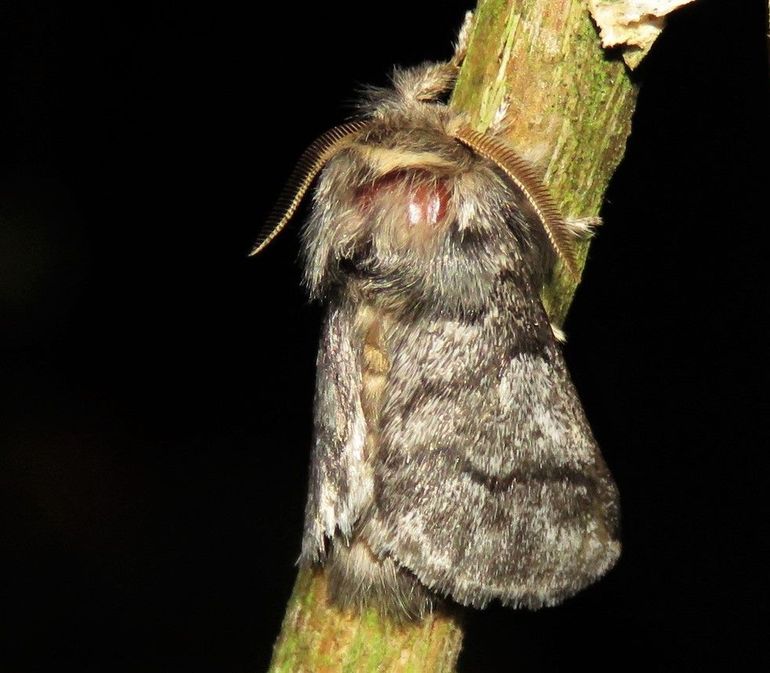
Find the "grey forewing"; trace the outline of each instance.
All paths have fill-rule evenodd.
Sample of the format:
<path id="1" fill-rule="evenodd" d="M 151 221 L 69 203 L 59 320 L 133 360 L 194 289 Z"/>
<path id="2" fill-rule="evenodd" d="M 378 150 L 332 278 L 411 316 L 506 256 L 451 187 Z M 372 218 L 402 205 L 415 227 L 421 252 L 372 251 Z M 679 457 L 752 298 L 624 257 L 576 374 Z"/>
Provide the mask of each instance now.
<path id="1" fill-rule="evenodd" d="M 492 598 L 533 607 L 556 602 L 594 580 L 613 563 L 620 549 L 612 542 L 617 528 L 616 492 L 588 426 L 539 299 L 525 288 L 527 280 L 509 272 L 501 275 L 484 321 L 426 319 L 404 325 L 395 324 L 389 336 L 394 354 L 388 391 L 382 413 L 381 455 L 375 467 L 374 502 L 362 533 L 376 552 L 394 557 L 426 585 L 463 603 L 482 605 Z"/>

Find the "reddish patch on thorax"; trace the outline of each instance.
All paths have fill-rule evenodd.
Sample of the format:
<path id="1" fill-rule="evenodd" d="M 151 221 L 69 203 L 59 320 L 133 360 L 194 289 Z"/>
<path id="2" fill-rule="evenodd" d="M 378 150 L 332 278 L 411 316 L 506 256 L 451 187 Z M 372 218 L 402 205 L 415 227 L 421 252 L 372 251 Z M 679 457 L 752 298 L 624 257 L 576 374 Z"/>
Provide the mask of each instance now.
<path id="1" fill-rule="evenodd" d="M 447 212 L 450 196 L 450 192 L 445 180 L 431 176 L 426 173 L 422 175 L 413 171 L 394 171 L 379 178 L 373 182 L 357 190 L 356 199 L 365 211 L 371 210 L 381 197 L 398 198 L 404 210 L 404 222 L 412 227 L 435 226 L 443 221 Z"/>

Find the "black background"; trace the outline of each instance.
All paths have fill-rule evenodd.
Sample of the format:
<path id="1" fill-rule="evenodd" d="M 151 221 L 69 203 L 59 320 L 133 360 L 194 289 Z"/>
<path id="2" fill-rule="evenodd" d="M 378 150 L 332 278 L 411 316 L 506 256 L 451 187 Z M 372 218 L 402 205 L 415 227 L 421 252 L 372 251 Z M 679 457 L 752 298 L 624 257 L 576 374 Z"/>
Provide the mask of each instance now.
<path id="1" fill-rule="evenodd" d="M 2 671 L 264 671 L 294 578 L 306 488 L 314 362 L 321 309 L 308 305 L 298 281 L 296 226 L 257 260 L 245 255 L 296 157 L 315 136 L 346 117 L 357 85 L 384 82 L 391 66 L 445 58 L 469 2 L 279 3 L 263 15 L 252 3 L 51 3 L 27 0 L 0 8 L 0 277 L 2 557 L 0 646 Z M 470 613 L 461 671 L 561 671 L 581 666 L 610 671 L 634 662 L 650 670 L 697 670 L 709 663 L 745 670 L 766 651 L 767 555 L 767 240 L 767 59 L 763 2 L 700 2 L 677 13 L 638 75 L 643 84 L 627 154 L 611 185 L 587 270 L 568 321 L 566 356 L 595 432 L 622 492 L 625 555 L 610 576 L 561 607 L 531 613 L 499 608 Z"/>

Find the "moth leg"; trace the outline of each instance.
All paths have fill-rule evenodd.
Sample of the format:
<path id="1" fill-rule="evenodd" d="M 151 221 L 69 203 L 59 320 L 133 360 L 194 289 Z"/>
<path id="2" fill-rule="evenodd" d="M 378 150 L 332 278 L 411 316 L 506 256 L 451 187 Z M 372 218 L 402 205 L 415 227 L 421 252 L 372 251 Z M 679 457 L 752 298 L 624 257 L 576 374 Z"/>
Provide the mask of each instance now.
<path id="1" fill-rule="evenodd" d="M 473 12 L 467 11 L 459 32 L 453 56 L 449 61 L 435 64 L 429 64 L 423 71 L 422 75 L 423 79 L 417 92 L 417 99 L 422 100 L 431 100 L 451 89 L 454 85 L 461 65 L 466 55 L 468 43 L 474 20 Z"/>
<path id="2" fill-rule="evenodd" d="M 598 216 L 591 216 L 580 218 L 565 218 L 565 224 L 569 233 L 577 240 L 585 240 L 591 238 L 594 234 L 596 228 L 602 225 L 602 218 Z M 551 329 L 557 341 L 561 343 L 565 343 L 567 339 L 566 334 L 562 329 L 551 322 Z"/>
<path id="3" fill-rule="evenodd" d="M 566 333 L 559 327 L 554 323 L 550 323 L 551 329 L 553 333 L 556 340 L 561 343 L 565 343 L 567 339 Z"/>
<path id="4" fill-rule="evenodd" d="M 585 240 L 590 238 L 594 235 L 595 231 L 603 222 L 601 217 L 597 216 L 590 216 L 579 218 L 566 218 L 565 222 L 568 232 L 573 235 L 576 240 Z"/>
<path id="5" fill-rule="evenodd" d="M 474 14 L 471 10 L 465 13 L 463 22 L 459 31 L 454 53 L 450 63 L 459 68 L 466 56 L 468 44 L 474 23 Z"/>

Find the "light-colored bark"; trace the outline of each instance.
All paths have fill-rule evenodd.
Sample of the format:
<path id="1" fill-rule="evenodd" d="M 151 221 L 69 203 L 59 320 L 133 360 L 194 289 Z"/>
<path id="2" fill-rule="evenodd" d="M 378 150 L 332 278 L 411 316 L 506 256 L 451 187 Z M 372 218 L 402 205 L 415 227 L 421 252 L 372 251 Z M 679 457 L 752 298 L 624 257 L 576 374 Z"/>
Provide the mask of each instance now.
<path id="1" fill-rule="evenodd" d="M 538 158 L 555 199 L 567 217 L 596 216 L 609 180 L 623 154 L 636 96 L 623 62 L 606 58 L 584 0 L 480 0 L 466 58 L 450 104 L 466 113 L 479 130 L 488 128 L 503 101 L 508 103 L 505 118 L 508 140 L 526 156 Z M 270 673 L 402 673 L 449 673 L 454 670 L 463 634 L 456 616 L 438 611 L 419 623 L 395 624 L 371 611 L 360 614 L 345 613 L 328 604 L 323 570 L 300 571 L 274 651 Z M 543 295 L 550 313 L 557 322 L 563 321 L 577 283 L 565 273 L 558 273 Z M 586 244 L 580 250 L 581 263 L 585 260 Z"/>
<path id="2" fill-rule="evenodd" d="M 642 61 L 665 26 L 666 16 L 673 11 L 694 0 L 588 0 L 591 13 L 600 31 L 603 47 L 618 47 L 622 49 L 622 56 L 629 67 L 634 68 Z"/>

